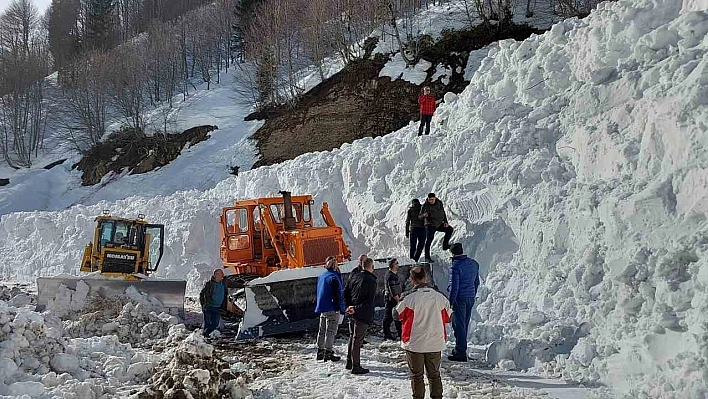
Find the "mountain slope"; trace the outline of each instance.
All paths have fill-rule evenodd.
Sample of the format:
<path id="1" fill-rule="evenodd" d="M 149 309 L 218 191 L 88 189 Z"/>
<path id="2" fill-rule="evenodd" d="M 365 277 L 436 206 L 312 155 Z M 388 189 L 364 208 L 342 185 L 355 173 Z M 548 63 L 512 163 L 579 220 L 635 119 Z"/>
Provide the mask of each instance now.
<path id="1" fill-rule="evenodd" d="M 447 206 L 455 236 L 482 264 L 484 281 L 472 340 L 477 343 L 501 342 L 510 348 L 508 356 L 520 367 L 537 364 L 538 369 L 579 381 L 607 383 L 622 397 L 698 398 L 708 396 L 708 271 L 707 258 L 708 128 L 708 15 L 705 2 L 666 0 L 621 1 L 603 4 L 586 19 L 562 21 L 545 34 L 520 42 L 505 41 L 491 47 L 479 64 L 468 88 L 458 97 L 449 93 L 433 121 L 437 134 L 417 139 L 414 124 L 385 137 L 359 140 L 331 151 L 303 155 L 292 161 L 239 174 L 206 191 L 179 192 L 165 197 L 138 198 L 73 207 L 61 212 L 10 213 L 0 220 L 0 273 L 4 278 L 28 281 L 38 274 L 74 273 L 83 246 L 90 238 L 92 218 L 107 207 L 124 216 L 145 212 L 149 220 L 167 224 L 167 252 L 162 276 L 188 279 L 192 293 L 218 263 L 217 218 L 221 207 L 238 198 L 261 196 L 281 189 L 314 194 L 317 202 L 327 200 L 355 253 L 368 250 L 375 255 L 401 255 L 407 252 L 403 230 L 404 212 L 411 198 L 435 191 Z M 436 279 L 444 284 L 446 256 L 436 243 Z"/>
<path id="2" fill-rule="evenodd" d="M 36 168 L 14 172 L 10 177 L 10 184 L 0 188 L 0 216 L 13 212 L 39 210 L 60 210 L 75 204 L 94 204 L 103 200 L 116 201 L 133 195 L 142 196 L 169 195 L 178 191 L 194 189 L 205 190 L 213 187 L 222 180 L 230 176 L 230 166 L 239 166 L 241 171 L 249 169 L 257 159 L 255 146 L 247 139 L 263 122 L 245 122 L 243 118 L 252 111 L 233 91 L 230 83 L 234 72 L 222 75 L 222 85 L 213 84 L 211 90 L 206 90 L 206 84 L 200 85 L 196 91 L 183 102 L 181 95 L 174 97 L 175 108 L 171 110 L 158 107 L 147 114 L 145 118 L 152 130 L 156 126 L 163 128 L 162 111 L 167 112 L 167 128 L 171 131 L 180 131 L 201 125 L 216 125 L 219 129 L 211 133 L 212 138 L 182 151 L 181 155 L 167 165 L 157 170 L 137 175 L 107 175 L 101 183 L 91 186 L 81 186 L 81 171 L 71 168 L 81 157 L 65 148 L 51 151 L 51 160 L 70 157 L 67 161 L 49 170 L 42 169 L 40 162 Z M 111 127 L 118 129 L 118 122 Z"/>

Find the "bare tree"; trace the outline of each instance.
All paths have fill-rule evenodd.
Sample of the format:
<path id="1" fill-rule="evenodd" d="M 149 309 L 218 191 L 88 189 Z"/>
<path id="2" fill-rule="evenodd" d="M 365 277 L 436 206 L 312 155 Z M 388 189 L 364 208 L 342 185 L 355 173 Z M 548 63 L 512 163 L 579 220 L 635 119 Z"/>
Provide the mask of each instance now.
<path id="1" fill-rule="evenodd" d="M 144 129 L 144 113 L 149 103 L 147 99 L 149 91 L 149 77 L 147 65 L 147 44 L 134 42 L 132 46 L 125 46 L 115 50 L 108 57 L 111 64 L 110 88 L 112 103 L 132 128 L 139 129 Z"/>
<path id="2" fill-rule="evenodd" d="M 0 154 L 11 167 L 29 167 L 43 145 L 46 123 L 46 116 L 44 104 L 44 77 L 48 74 L 50 61 L 46 36 L 39 21 L 37 10 L 29 0 L 14 0 L 4 13 L 0 15 L 0 99 Z"/>
<path id="3" fill-rule="evenodd" d="M 62 98 L 62 108 L 64 112 L 56 114 L 56 119 L 52 121 L 59 127 L 59 138 L 69 143 L 79 151 L 85 151 L 97 144 L 106 132 L 106 124 L 109 117 L 109 104 L 110 100 L 109 81 L 111 73 L 111 61 L 107 55 L 93 51 L 67 67 L 70 71 L 71 81 L 67 82 L 67 87 Z"/>

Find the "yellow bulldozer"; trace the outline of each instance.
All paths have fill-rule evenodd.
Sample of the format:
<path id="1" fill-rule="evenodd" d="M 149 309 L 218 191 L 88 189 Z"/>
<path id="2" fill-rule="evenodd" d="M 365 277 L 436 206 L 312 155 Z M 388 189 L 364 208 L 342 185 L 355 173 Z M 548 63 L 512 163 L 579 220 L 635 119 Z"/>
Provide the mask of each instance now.
<path id="1" fill-rule="evenodd" d="M 138 291 L 158 300 L 168 309 L 184 317 L 184 299 L 187 281 L 179 280 L 163 280 L 150 278 L 159 266 L 164 250 L 164 224 L 151 224 L 144 220 L 144 215 L 139 215 L 137 219 L 128 219 L 111 216 L 107 210 L 103 215 L 96 217 L 96 222 L 93 241 L 85 247 L 79 270 L 90 275 L 71 277 L 41 277 L 37 279 L 38 289 L 37 309 L 41 312 L 56 295 L 62 286 L 74 291 L 80 282 L 88 286 L 90 295 L 98 295 L 105 298 L 125 295 L 128 288 L 133 287 Z"/>

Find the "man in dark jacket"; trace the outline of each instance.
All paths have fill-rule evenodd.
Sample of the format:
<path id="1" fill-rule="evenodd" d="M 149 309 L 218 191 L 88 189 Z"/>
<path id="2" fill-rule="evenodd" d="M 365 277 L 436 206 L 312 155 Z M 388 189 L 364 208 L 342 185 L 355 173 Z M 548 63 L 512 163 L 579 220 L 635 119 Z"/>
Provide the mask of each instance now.
<path id="1" fill-rule="evenodd" d="M 442 245 L 444 251 L 449 249 L 449 241 L 453 232 L 453 228 L 449 225 L 443 205 L 441 201 L 437 199 L 434 193 L 429 193 L 426 202 L 421 208 L 419 218 L 425 221 L 426 234 L 425 251 L 425 258 L 426 262 L 433 262 L 430 253 L 430 248 L 436 232 L 445 232 Z"/>
<path id="2" fill-rule="evenodd" d="M 343 297 L 343 286 L 340 271 L 335 257 L 331 256 L 326 259 L 326 271 L 318 277 L 317 294 L 317 299 L 315 312 L 320 314 L 320 321 L 317 342 L 318 350 L 316 359 L 327 361 L 340 361 L 339 356 L 334 355 L 333 346 L 339 323 L 340 313 L 342 316 L 345 312 L 345 305 Z"/>
<path id="3" fill-rule="evenodd" d="M 424 221 L 419 218 L 421 211 L 421 206 L 420 202 L 417 198 L 412 200 L 412 204 L 408 210 L 407 214 L 405 231 L 406 237 L 410 239 L 410 257 L 417 263 L 422 253 L 426 239 L 426 231 Z"/>
<path id="4" fill-rule="evenodd" d="M 392 313 L 394 309 L 400 300 L 402 289 L 398 274 L 399 264 L 396 258 L 389 260 L 389 270 L 387 271 L 384 292 L 384 296 L 386 301 L 385 310 L 385 314 L 383 322 L 384 339 L 393 340 L 397 339 L 392 336 L 390 328 L 391 323 L 393 321 L 400 339 L 402 332 L 402 328 L 400 320 L 397 318 L 394 320 Z"/>
<path id="5" fill-rule="evenodd" d="M 200 302 L 203 312 L 204 318 L 203 335 L 208 336 L 217 329 L 220 323 L 221 309 L 227 310 L 228 289 L 224 277 L 224 273 L 222 269 L 215 269 L 213 276 L 205 285 L 200 294 Z"/>
<path id="6" fill-rule="evenodd" d="M 452 255 L 452 264 L 450 268 L 448 289 L 449 297 L 453 312 L 453 318 L 452 323 L 456 341 L 456 345 L 451 356 L 448 357 L 449 360 L 467 362 L 467 345 L 468 329 L 478 287 L 480 283 L 479 276 L 479 266 L 477 262 L 463 254 L 463 249 L 461 243 L 455 243 L 450 248 Z"/>
<path id="7" fill-rule="evenodd" d="M 346 307 L 346 312 L 354 319 L 353 328 L 350 332 L 346 369 L 351 369 L 352 374 L 367 374 L 369 370 L 361 367 L 360 356 L 360 352 L 366 330 L 373 323 L 374 301 L 377 286 L 376 277 L 373 273 L 374 267 L 373 259 L 368 258 L 364 261 L 362 273 L 350 274 L 344 293 Z"/>

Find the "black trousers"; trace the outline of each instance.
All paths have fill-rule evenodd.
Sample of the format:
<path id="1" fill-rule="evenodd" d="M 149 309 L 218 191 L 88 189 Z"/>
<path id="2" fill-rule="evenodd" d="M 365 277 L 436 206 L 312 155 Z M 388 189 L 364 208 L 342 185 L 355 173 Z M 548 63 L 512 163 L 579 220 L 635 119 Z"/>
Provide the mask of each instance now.
<path id="1" fill-rule="evenodd" d="M 442 245 L 444 250 L 449 249 L 449 241 L 452 235 L 453 231 L 452 226 L 444 227 L 444 224 L 442 224 L 437 228 L 432 225 L 426 225 L 425 257 L 430 260 L 430 250 L 433 239 L 436 232 L 443 232 L 445 233 Z"/>
<path id="2" fill-rule="evenodd" d="M 425 127 L 425 134 L 429 136 L 430 130 L 430 125 L 432 118 L 433 115 L 422 115 L 421 113 L 420 118 L 419 132 L 418 135 L 422 135 L 424 127 Z"/>
<path id="3" fill-rule="evenodd" d="M 400 320 L 393 320 L 393 310 L 399 302 L 392 298 L 391 298 L 386 300 L 385 309 L 385 313 L 383 321 L 383 330 L 385 338 L 392 338 L 391 330 L 390 328 L 391 322 L 394 322 L 395 327 L 398 334 L 399 340 L 402 334 L 402 325 Z"/>
<path id="4" fill-rule="evenodd" d="M 426 231 L 425 227 L 420 227 L 418 228 L 414 228 L 409 232 L 410 244 L 410 258 L 417 262 L 422 254 L 425 245 L 426 239 Z"/>
<path id="5" fill-rule="evenodd" d="M 369 326 L 368 324 L 365 324 L 357 320 L 352 319 L 352 322 L 350 322 L 350 336 L 348 344 L 348 348 L 347 361 L 352 360 L 353 367 L 361 367 L 360 357 L 361 347 L 363 343 L 365 334 Z"/>

